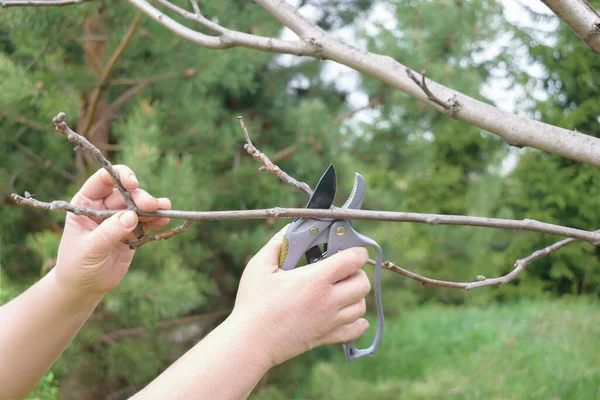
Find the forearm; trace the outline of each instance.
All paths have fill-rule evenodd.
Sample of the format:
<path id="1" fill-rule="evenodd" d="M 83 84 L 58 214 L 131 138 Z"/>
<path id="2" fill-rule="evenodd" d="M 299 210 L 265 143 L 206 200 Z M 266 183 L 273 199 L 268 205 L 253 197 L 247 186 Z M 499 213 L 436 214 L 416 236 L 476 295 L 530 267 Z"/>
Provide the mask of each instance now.
<path id="1" fill-rule="evenodd" d="M 22 398 L 31 391 L 67 346 L 91 314 L 101 299 L 101 295 L 92 295 L 81 293 L 74 293 L 61 286 L 53 270 L 21 295 L 0 308 L 0 370 L 0 399 Z"/>
<path id="2" fill-rule="evenodd" d="M 256 344 L 265 342 L 254 333 L 253 328 L 230 317 L 184 355 L 149 385 L 135 396 L 135 400 L 164 398 L 175 399 L 242 399 L 247 397 L 258 382 L 271 366 L 270 361 L 264 349 Z"/>

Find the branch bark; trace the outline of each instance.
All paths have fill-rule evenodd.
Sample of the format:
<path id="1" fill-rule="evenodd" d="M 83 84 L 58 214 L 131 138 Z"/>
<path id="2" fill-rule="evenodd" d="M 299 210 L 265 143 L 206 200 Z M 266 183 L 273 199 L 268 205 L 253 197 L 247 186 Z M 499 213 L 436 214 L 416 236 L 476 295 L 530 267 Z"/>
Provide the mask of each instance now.
<path id="1" fill-rule="evenodd" d="M 396 222 L 409 222 L 436 225 L 474 226 L 501 229 L 509 229 L 538 232 L 572 238 L 588 242 L 594 245 L 600 245 L 600 233 L 546 223 L 530 219 L 520 220 L 514 220 L 468 216 L 402 212 L 343 209 L 342 208 L 324 209 L 286 208 L 276 207 L 267 209 L 214 211 L 200 211 L 162 210 L 150 213 L 137 209 L 137 214 L 141 217 L 154 217 L 183 219 L 193 221 L 220 220 L 260 219 L 273 218 L 306 218 L 348 220 L 362 220 Z M 105 219 L 123 210 L 98 210 L 82 207 L 63 201 L 42 202 L 27 196 L 23 197 L 12 193 L 13 200 L 19 204 L 51 210 L 61 210 L 101 219 Z"/>
<path id="2" fill-rule="evenodd" d="M 219 36 L 211 36 L 191 29 L 170 18 L 161 11 L 157 9 L 145 0 L 127 0 L 133 5 L 157 22 L 181 37 L 204 47 L 212 49 L 226 49 L 239 46 L 276 53 L 281 53 L 299 55 L 310 55 L 313 51 L 313 46 L 308 43 L 300 41 L 291 41 L 268 37 L 264 37 L 231 30 L 222 27 L 216 24 L 222 32 Z M 191 17 L 189 19 L 195 18 L 195 14 L 189 13 Z M 171 4 L 171 10 L 176 6 Z"/>
<path id="3" fill-rule="evenodd" d="M 489 279 L 483 277 L 477 281 L 471 282 L 459 282 L 439 280 L 425 277 L 403 268 L 389 261 L 384 261 L 381 266 L 386 269 L 404 276 L 419 282 L 424 286 L 433 286 L 457 288 L 468 290 L 479 287 L 495 285 L 502 285 L 509 282 L 514 279 L 532 262 L 544 256 L 552 253 L 569 244 L 576 242 L 575 239 L 569 238 L 556 243 L 543 249 L 538 250 L 527 257 L 517 260 L 512 271 L 502 277 Z M 259 160 L 263 166 L 274 165 L 275 168 L 264 168 L 279 177 L 278 172 L 282 170 L 272 163 L 265 154 L 255 149 L 255 152 L 249 153 Z M 248 144 L 253 146 L 247 131 L 242 121 L 242 126 Z M 377 265 L 375 260 L 369 259 L 368 263 L 372 265 Z M 294 181 L 296 180 L 285 173 L 285 175 Z M 312 195 L 312 189 L 306 194 Z M 289 182 L 296 187 L 293 183 L 285 179 L 282 180 Z M 425 85 L 424 80 L 421 84 Z M 600 233 L 599 229 L 596 233 Z"/>
<path id="4" fill-rule="evenodd" d="M 556 14 L 562 21 L 568 25 L 571 29 L 586 45 L 593 52 L 600 56 L 600 16 L 597 11 L 584 0 L 542 0 L 542 2 Z"/>
<path id="5" fill-rule="evenodd" d="M 255 1 L 287 27 L 294 31 L 301 39 L 297 41 L 287 41 L 253 35 L 227 30 L 219 25 L 217 29 L 224 31 L 218 36 L 211 36 L 193 30 L 173 20 L 144 0 L 127 0 L 157 22 L 181 37 L 208 48 L 215 49 L 225 49 L 237 46 L 252 48 L 258 50 L 279 53 L 310 56 L 315 58 L 332 60 L 373 77 L 390 85 L 456 119 L 478 127 L 497 135 L 511 145 L 519 147 L 532 147 L 600 167 L 600 139 L 582 133 L 561 128 L 513 114 L 499 109 L 432 81 L 428 82 L 429 95 L 406 74 L 407 67 L 390 57 L 363 51 L 333 38 L 325 31 L 301 15 L 284 0 L 259 0 Z M 449 110 L 431 99 L 431 94 L 440 99 L 446 99 L 455 106 Z M 159 1 L 173 11 L 179 8 L 164 0 Z M 195 14 L 184 11 L 187 19 L 198 19 Z M 182 16 L 183 11 L 176 11 Z M 415 77 L 422 80 L 420 76 Z"/>
<path id="6" fill-rule="evenodd" d="M 92 144 L 84 137 L 75 132 L 65 123 L 66 114 L 61 111 L 53 120 L 56 130 L 70 141 L 77 144 L 75 150 L 82 149 L 90 153 L 102 166 L 111 176 L 117 188 L 123 197 L 128 207 L 128 209 L 139 213 L 139 209 L 135 204 L 130 192 L 125 189 L 120 180 L 118 172 L 114 169 L 112 165 L 104 156 L 101 151 Z M 139 239 L 144 235 L 143 227 L 141 222 L 139 222 L 134 231 L 135 236 Z"/>
<path id="7" fill-rule="evenodd" d="M 198 13 L 191 13 L 165 0 L 155 0 L 169 9 L 218 33 L 218 36 L 207 35 L 189 28 L 172 19 L 145 0 L 126 0 L 157 22 L 181 37 L 204 47 L 214 49 L 226 49 L 238 46 L 264 51 L 333 60 L 386 83 L 456 119 L 478 127 L 499 136 L 510 145 L 520 147 L 528 146 L 600 167 L 600 139 L 575 131 L 569 130 L 509 113 L 432 81 L 428 83 L 429 94 L 406 73 L 407 67 L 390 57 L 361 50 L 331 37 L 328 33 L 300 14 L 284 0 L 254 0 L 261 6 L 301 38 L 297 42 L 254 35 L 227 29 L 211 21 Z M 545 0 L 546 4 L 561 13 L 562 17 L 586 43 L 596 49 L 598 45 L 597 14 L 584 0 Z M 56 5 L 78 4 L 82 1 L 0 1 L 0 6 Z M 449 110 L 431 98 L 446 99 L 456 106 Z"/>
<path id="8" fill-rule="evenodd" d="M 131 41 L 141 21 L 139 15 L 135 15 L 129 26 L 127 31 L 102 71 L 100 75 L 100 81 L 97 88 L 94 90 L 87 114 L 85 118 L 86 123 L 82 131 L 82 135 L 85 137 L 90 137 L 93 135 L 88 135 L 95 121 L 96 112 L 99 100 L 106 90 L 108 80 L 112 72 L 118 61 Z"/>
<path id="9" fill-rule="evenodd" d="M 136 212 L 143 217 L 182 218 L 186 220 L 183 225 L 167 231 L 151 235 L 144 235 L 143 229 L 135 241 L 127 241 L 131 248 L 135 248 L 154 240 L 167 239 L 188 229 L 194 220 L 221 220 L 298 217 L 303 218 L 392 221 L 455 225 L 477 226 L 535 231 L 571 237 L 539 251 L 523 259 L 517 260 L 514 270 L 502 277 L 490 279 L 483 278 L 477 282 L 463 283 L 437 280 L 424 277 L 402 268 L 389 261 L 383 263 L 384 268 L 428 285 L 469 289 L 482 286 L 503 284 L 515 278 L 526 268 L 528 264 L 577 240 L 583 240 L 595 245 L 600 244 L 600 231 L 591 232 L 529 220 L 520 221 L 464 216 L 357 210 L 336 208 L 327 210 L 323 209 L 293 209 L 277 208 L 262 210 L 241 210 L 206 212 L 163 210 L 151 213 L 143 212 L 136 207 L 130 195 L 123 187 L 116 171 L 102 153 L 83 137 L 71 130 L 65 122 L 65 113 L 60 113 L 53 120 L 58 131 L 80 147 L 92 154 L 112 176 L 115 183 L 125 198 L 128 208 Z M 42 202 L 32 198 L 26 191 L 24 198 L 14 193 L 10 196 L 16 203 L 51 210 L 62 210 L 79 215 L 84 215 L 102 219 L 108 218 L 121 210 L 97 210 L 79 206 L 63 201 Z M 305 184 L 308 189 L 301 187 L 296 180 L 284 172 L 263 153 L 254 147 L 242 118 L 238 117 L 247 142 L 245 146 L 252 147 L 255 151 L 249 152 L 263 164 L 263 168 L 308 194 L 312 195 L 312 189 Z M 373 259 L 368 262 L 374 264 Z"/>
<path id="10" fill-rule="evenodd" d="M 440 280 L 424 277 L 402 268 L 389 261 L 385 261 L 381 266 L 391 271 L 410 278 L 421 283 L 424 286 L 434 286 L 456 288 L 467 290 L 484 286 L 503 285 L 513 280 L 525 270 L 529 264 L 538 259 L 555 252 L 560 249 L 568 245 L 576 242 L 577 240 L 570 238 L 553 244 L 545 248 L 536 251 L 527 257 L 517 260 L 514 265 L 514 269 L 504 276 L 489 279 L 484 277 L 480 280 L 472 282 L 457 282 Z M 368 260 L 369 264 L 375 265 L 375 260 Z"/>
<path id="11" fill-rule="evenodd" d="M 93 0 L 5 0 L 7 1 L 0 0 L 0 8 L 31 6 L 59 6 L 76 5 L 92 1 Z"/>

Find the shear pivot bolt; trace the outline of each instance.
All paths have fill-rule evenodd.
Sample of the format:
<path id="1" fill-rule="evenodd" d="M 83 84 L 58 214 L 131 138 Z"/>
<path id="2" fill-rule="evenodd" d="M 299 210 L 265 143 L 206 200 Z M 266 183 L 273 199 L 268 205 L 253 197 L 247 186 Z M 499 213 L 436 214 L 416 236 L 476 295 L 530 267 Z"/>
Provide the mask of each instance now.
<path id="1" fill-rule="evenodd" d="M 345 234 L 346 230 L 347 229 L 343 226 L 340 226 L 336 228 L 336 234 L 339 236 L 343 236 Z"/>
<path id="2" fill-rule="evenodd" d="M 311 228 L 310 231 L 310 235 L 313 236 L 317 236 L 319 232 L 318 228 Z"/>

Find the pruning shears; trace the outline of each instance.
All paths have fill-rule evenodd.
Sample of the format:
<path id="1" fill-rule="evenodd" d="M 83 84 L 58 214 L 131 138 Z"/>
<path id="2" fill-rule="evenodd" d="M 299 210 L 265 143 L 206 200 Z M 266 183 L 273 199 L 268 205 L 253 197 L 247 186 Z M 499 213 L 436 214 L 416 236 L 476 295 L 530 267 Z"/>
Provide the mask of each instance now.
<path id="1" fill-rule="evenodd" d="M 383 334 L 384 318 L 382 307 L 380 282 L 383 253 L 377 242 L 355 231 L 350 220 L 315 219 L 307 218 L 297 218 L 289 226 L 284 236 L 282 249 L 279 260 L 279 268 L 286 270 L 294 269 L 304 254 L 308 264 L 319 261 L 331 255 L 348 248 L 361 246 L 373 248 L 377 254 L 373 286 L 377 313 L 377 330 L 372 344 L 367 349 L 357 349 L 353 340 L 343 344 L 344 352 L 348 362 L 364 356 L 372 356 L 379 346 Z M 337 185 L 336 174 L 333 165 L 330 165 L 320 179 L 306 207 L 314 209 L 332 209 Z M 360 209 L 366 192 L 366 182 L 360 174 L 355 173 L 354 185 L 350 196 L 342 207 L 346 209 Z"/>

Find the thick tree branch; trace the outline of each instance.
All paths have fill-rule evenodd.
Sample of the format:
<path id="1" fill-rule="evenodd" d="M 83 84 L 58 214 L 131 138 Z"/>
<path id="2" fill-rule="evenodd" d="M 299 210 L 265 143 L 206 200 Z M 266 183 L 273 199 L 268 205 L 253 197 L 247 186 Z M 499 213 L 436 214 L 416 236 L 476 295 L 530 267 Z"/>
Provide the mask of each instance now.
<path id="1" fill-rule="evenodd" d="M 390 57 L 360 50 L 336 39 L 299 13 L 284 0 L 254 0 L 301 38 L 297 41 L 290 41 L 253 35 L 230 30 L 212 22 L 198 13 L 190 13 L 164 0 L 159 0 L 162 4 L 179 13 L 187 12 L 190 18 L 206 27 L 210 26 L 222 33 L 218 36 L 210 36 L 191 29 L 170 18 L 144 0 L 126 0 L 156 21 L 182 38 L 212 49 L 225 49 L 238 46 L 276 53 L 310 56 L 319 59 L 329 59 L 371 76 L 404 92 L 448 114 L 446 108 L 430 98 L 444 99 L 460 105 L 460 109 L 450 115 L 456 119 L 478 127 L 499 136 L 509 144 L 518 147 L 532 147 L 600 167 L 600 139 L 576 131 L 572 131 L 533 120 L 504 111 L 431 81 L 427 85 L 430 95 L 406 73 L 406 67 Z M 562 10 L 569 4 L 577 4 L 572 13 L 578 16 L 568 18 L 590 45 L 596 46 L 597 40 L 594 25 L 586 26 L 588 20 L 595 24 L 595 17 L 584 0 L 546 0 L 547 4 Z M 40 5 L 41 1 L 33 2 L 3 1 L 0 5 L 11 6 Z M 73 1 L 63 4 L 77 4 Z"/>
<path id="2" fill-rule="evenodd" d="M 310 44 L 302 41 L 290 41 L 267 37 L 258 36 L 230 30 L 220 27 L 224 31 L 218 36 L 210 36 L 191 29 L 183 25 L 169 17 L 159 10 L 154 7 L 145 0 L 127 0 L 132 4 L 151 18 L 184 39 L 188 40 L 207 48 L 216 49 L 226 49 L 238 46 L 261 50 L 276 53 L 281 53 L 299 55 L 310 55 L 313 51 L 314 47 Z"/>
<path id="3" fill-rule="evenodd" d="M 598 55 L 600 55 L 600 16 L 597 11 L 584 0 L 542 0 L 542 2 L 556 14 L 562 21 L 568 25 L 571 29 L 587 46 L 591 50 Z"/>
<path id="4" fill-rule="evenodd" d="M 254 0 L 300 37 L 300 41 L 286 41 L 229 31 L 219 36 L 210 36 L 193 30 L 173 20 L 153 7 L 146 0 L 127 0 L 156 21 L 183 38 L 212 49 L 224 49 L 236 46 L 246 47 L 271 52 L 309 56 L 319 59 L 329 59 L 371 76 L 404 92 L 411 96 L 432 106 L 456 119 L 486 130 L 499 136 L 511 145 L 521 147 L 528 146 L 600 167 L 600 139 L 578 132 L 565 129 L 536 121 L 504 111 L 432 81 L 427 84 L 429 95 L 423 90 L 422 85 L 416 84 L 406 72 L 407 67 L 390 57 L 363 51 L 339 41 L 301 15 L 284 0 Z M 432 95 L 439 100 L 448 99 L 449 104 L 459 104 L 460 108 L 449 112 L 445 107 L 430 99 Z M 196 14 L 189 13 L 189 19 L 197 19 Z M 411 72 L 413 76 L 422 81 L 421 77 Z M 168 8 L 174 10 L 176 6 L 171 4 Z M 167 1 L 161 0 L 161 4 L 166 5 Z"/>

